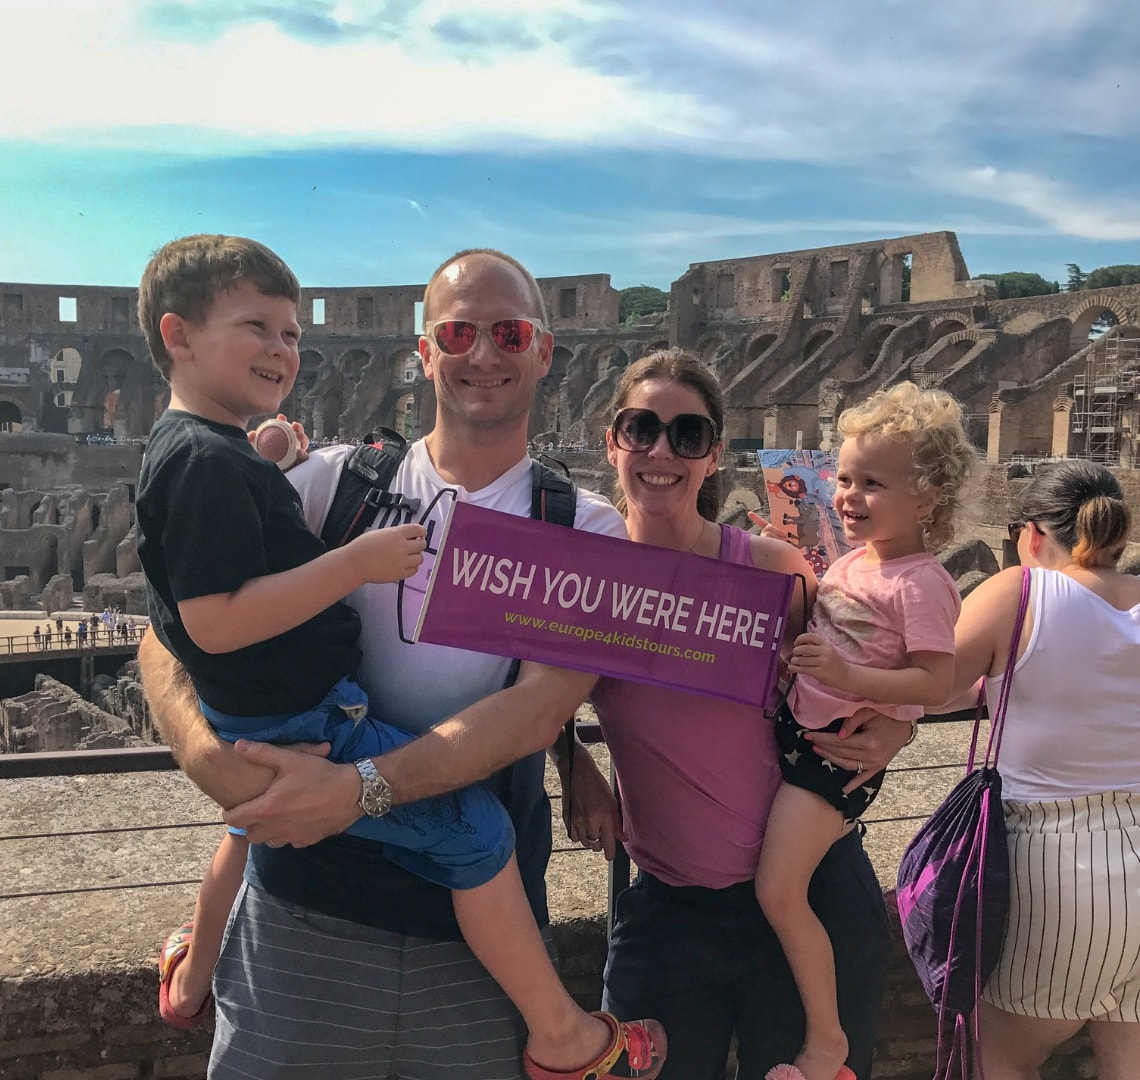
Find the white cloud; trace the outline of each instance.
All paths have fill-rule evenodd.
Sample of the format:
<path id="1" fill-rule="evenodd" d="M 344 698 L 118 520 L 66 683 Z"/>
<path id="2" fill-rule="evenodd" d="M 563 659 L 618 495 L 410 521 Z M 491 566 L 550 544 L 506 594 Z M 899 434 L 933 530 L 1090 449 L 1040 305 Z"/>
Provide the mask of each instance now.
<path id="1" fill-rule="evenodd" d="M 0 113 L 0 139 L 75 140 L 206 155 L 346 144 L 419 150 L 523 152 L 557 146 L 657 149 L 758 160 L 859 161 L 938 141 L 945 150 L 969 144 L 973 130 L 1095 130 L 1110 134 L 1140 133 L 1140 74 L 1124 60 L 1065 66 L 1041 61 L 1035 50 L 1069 44 L 1100 23 L 1117 28 L 1103 48 L 1136 36 L 1134 20 L 1108 18 L 1123 0 L 959 0 L 951 8 L 878 0 L 874 8 L 811 0 L 792 6 L 748 0 L 621 0 L 426 0 L 398 5 L 373 0 L 183 3 L 172 0 L 1 0 L 9 49 L 0 70 L 0 95 L 17 105 Z"/>
<path id="2" fill-rule="evenodd" d="M 498 20 L 523 7 L 522 0 L 471 5 L 434 0 L 424 6 L 399 40 L 381 40 L 360 34 L 350 42 L 331 45 L 286 34 L 278 25 L 264 21 L 231 25 L 211 40 L 144 35 L 128 0 L 95 5 L 57 0 L 41 5 L 21 4 L 6 24 L 22 47 L 12 50 L 0 68 L 0 96 L 20 106 L 0 112 L 0 138 L 60 141 L 77 137 L 133 147 L 209 154 L 241 145 L 247 150 L 345 144 L 506 151 L 543 143 L 622 144 L 630 131 L 661 130 L 683 136 L 698 131 L 705 113 L 687 92 L 639 92 L 626 77 L 601 75 L 577 64 L 549 30 L 550 17 L 585 14 L 582 4 L 567 1 L 547 9 L 543 20 L 528 20 L 517 39 L 486 48 L 441 40 L 434 30 L 448 19 L 462 19 L 476 31 L 487 28 L 471 18 L 493 8 Z M 346 19 L 362 15 L 343 4 Z M 450 32 L 461 37 L 463 28 L 452 23 Z"/>
<path id="3" fill-rule="evenodd" d="M 1020 208 L 1039 219 L 1053 231 L 1090 240 L 1131 241 L 1140 239 L 1140 200 L 1080 192 L 1058 181 L 1027 173 L 1003 170 L 988 164 L 950 178 L 952 186 L 962 194 L 980 196 Z"/>

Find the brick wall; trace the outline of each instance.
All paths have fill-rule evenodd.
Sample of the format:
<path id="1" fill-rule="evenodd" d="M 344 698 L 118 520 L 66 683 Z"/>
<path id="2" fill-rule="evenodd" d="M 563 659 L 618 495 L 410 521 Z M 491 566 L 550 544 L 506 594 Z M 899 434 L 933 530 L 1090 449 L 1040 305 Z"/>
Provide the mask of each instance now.
<path id="1" fill-rule="evenodd" d="M 211 1035 L 208 1030 L 188 1034 L 176 1032 L 161 1023 L 156 1012 L 156 979 L 153 959 L 148 956 L 129 969 L 75 971 L 62 969 L 47 977 L 0 980 L 0 1079 L 14 1080 L 204 1080 Z M 935 1018 L 902 946 L 892 897 L 887 896 L 895 942 L 873 1076 L 893 1080 L 931 1080 L 935 1050 Z M 573 994 L 586 1007 L 597 1008 L 605 950 L 605 920 L 594 918 L 565 921 L 555 926 L 564 979 Z M 1042 1074 L 1043 1080 L 1071 1080 L 1094 1076 L 1086 1038 L 1080 1037 L 1059 1050 Z"/>

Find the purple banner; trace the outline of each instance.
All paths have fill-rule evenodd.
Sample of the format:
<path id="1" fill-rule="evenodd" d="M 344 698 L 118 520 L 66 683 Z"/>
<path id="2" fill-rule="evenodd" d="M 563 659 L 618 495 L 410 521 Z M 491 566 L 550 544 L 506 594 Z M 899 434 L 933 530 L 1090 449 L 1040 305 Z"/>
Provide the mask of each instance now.
<path id="1" fill-rule="evenodd" d="M 767 703 L 776 678 L 779 646 L 796 581 L 795 577 L 571 529 L 457 502 L 441 537 L 415 640 L 529 660 L 754 704 Z"/>

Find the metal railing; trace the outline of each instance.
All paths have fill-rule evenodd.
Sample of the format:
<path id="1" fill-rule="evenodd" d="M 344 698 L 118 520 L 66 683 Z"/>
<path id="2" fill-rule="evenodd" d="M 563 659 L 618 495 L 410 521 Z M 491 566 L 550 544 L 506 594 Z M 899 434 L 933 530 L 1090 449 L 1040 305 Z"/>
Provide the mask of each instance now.
<path id="1" fill-rule="evenodd" d="M 172 754 L 167 746 L 49 753 L 0 755 L 0 779 L 70 775 L 114 774 L 178 769 Z M 223 824 L 220 817 L 209 820 L 0 835 L 0 842 L 35 841 L 40 844 L 46 841 L 78 837 L 95 838 L 114 835 L 203 828 L 220 828 Z M 200 879 L 196 877 L 79 886 L 62 883 L 52 889 L 0 892 L 0 901 L 89 893 L 197 885 Z M 631 866 L 628 856 L 619 844 L 618 855 L 608 868 L 609 880 L 608 912 L 611 919 L 615 898 L 630 882 Z M 948 761 L 930 765 L 892 767 L 887 771 L 900 774 L 965 768 L 965 761 Z M 924 820 L 926 813 L 863 819 L 866 826 L 877 827 Z M 923 724 L 973 720 L 973 709 L 960 712 L 924 717 Z M 566 843 L 554 846 L 552 854 L 560 858 L 593 854 L 588 849 Z M 599 725 L 579 723 L 579 736 L 588 744 L 602 742 Z M 561 804 L 561 792 L 549 792 L 552 803 Z M 555 823 L 559 816 L 555 809 Z"/>

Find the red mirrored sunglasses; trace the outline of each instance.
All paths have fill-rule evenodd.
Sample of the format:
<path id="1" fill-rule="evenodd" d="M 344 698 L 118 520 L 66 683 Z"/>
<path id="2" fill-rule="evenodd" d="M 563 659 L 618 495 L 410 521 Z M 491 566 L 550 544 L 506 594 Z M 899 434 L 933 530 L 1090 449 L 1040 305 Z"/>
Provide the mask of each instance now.
<path id="1" fill-rule="evenodd" d="M 515 354 L 526 351 L 543 329 L 541 322 L 525 318 L 508 318 L 488 322 L 474 322 L 462 320 L 436 320 L 425 325 L 425 333 L 446 355 L 461 355 L 470 351 L 475 345 L 479 332 L 488 333 L 496 347 L 504 352 Z"/>

